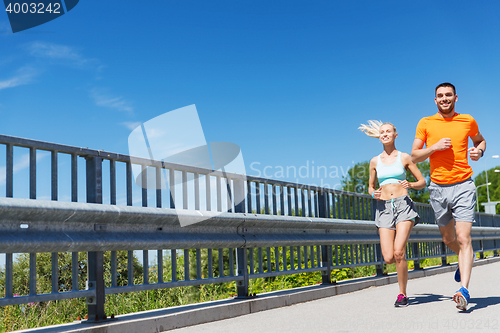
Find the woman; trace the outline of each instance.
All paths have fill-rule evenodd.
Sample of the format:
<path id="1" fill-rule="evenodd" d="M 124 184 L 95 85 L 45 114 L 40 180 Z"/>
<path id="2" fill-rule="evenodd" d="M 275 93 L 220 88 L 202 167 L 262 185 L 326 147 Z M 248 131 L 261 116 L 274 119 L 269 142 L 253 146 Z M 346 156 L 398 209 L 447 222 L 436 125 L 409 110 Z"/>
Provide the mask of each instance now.
<path id="1" fill-rule="evenodd" d="M 381 154 L 372 158 L 370 162 L 369 191 L 373 198 L 377 199 L 375 221 L 379 231 L 382 254 L 386 263 L 390 264 L 395 262 L 400 292 L 395 303 L 395 307 L 404 307 L 408 305 L 408 300 L 406 291 L 408 276 L 408 269 L 405 254 L 406 245 L 413 226 L 418 223 L 420 218 L 412 201 L 408 195 L 408 189 L 420 190 L 426 186 L 425 180 L 418 168 L 411 160 L 410 155 L 396 150 L 395 141 L 397 134 L 395 126 L 390 123 L 383 123 L 376 121 L 369 121 L 369 125 L 363 125 L 359 128 L 369 136 L 379 138 L 383 145 L 384 150 Z M 418 181 L 409 183 L 406 179 L 406 169 L 410 171 Z M 377 178 L 381 187 L 376 189 Z"/>

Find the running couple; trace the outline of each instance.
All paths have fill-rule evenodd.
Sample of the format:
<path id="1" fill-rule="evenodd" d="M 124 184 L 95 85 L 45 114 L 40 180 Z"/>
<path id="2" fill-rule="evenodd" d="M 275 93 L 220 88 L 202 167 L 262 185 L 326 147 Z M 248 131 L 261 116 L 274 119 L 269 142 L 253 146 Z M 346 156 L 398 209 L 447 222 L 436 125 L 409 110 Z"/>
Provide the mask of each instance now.
<path id="1" fill-rule="evenodd" d="M 449 83 L 442 83 L 435 88 L 435 102 L 438 108 L 438 113 L 432 116 L 422 118 L 417 126 L 415 139 L 412 148 L 411 156 L 396 150 L 395 141 L 397 134 L 395 126 L 390 123 L 370 121 L 368 125 L 363 125 L 359 128 L 369 136 L 379 138 L 383 145 L 384 151 L 370 161 L 369 193 L 377 200 L 376 223 L 379 230 L 382 255 L 387 263 L 396 263 L 396 267 L 400 292 L 395 303 L 395 307 L 408 306 L 408 300 L 406 290 L 408 275 L 405 253 L 406 245 L 413 226 L 419 222 L 419 217 L 406 189 L 421 189 L 425 187 L 425 180 L 415 164 L 430 158 L 431 182 L 429 186 L 430 200 L 444 243 L 458 255 L 458 268 L 454 279 L 461 283 L 461 287 L 453 296 L 457 309 L 466 310 L 470 297 L 468 289 L 474 257 L 471 241 L 471 230 L 475 215 L 474 210 L 476 201 L 474 183 L 471 178 L 473 172 L 468 163 L 468 154 L 472 161 L 478 161 L 484 154 L 486 143 L 478 128 L 476 121 L 470 115 L 455 113 L 455 104 L 458 99 L 455 87 Z M 406 170 L 410 171 L 417 181 L 409 183 L 406 179 Z M 468 148 L 468 137 L 470 137 L 474 147 Z M 376 179 L 381 187 L 376 189 Z"/>

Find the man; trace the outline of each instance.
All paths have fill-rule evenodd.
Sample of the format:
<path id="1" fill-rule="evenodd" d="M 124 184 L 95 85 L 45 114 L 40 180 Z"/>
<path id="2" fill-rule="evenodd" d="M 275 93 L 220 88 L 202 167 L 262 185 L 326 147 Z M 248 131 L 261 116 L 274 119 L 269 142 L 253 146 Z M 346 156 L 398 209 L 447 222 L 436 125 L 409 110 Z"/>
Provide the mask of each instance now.
<path id="1" fill-rule="evenodd" d="M 456 307 L 461 310 L 466 310 L 470 298 L 468 288 L 474 257 L 471 241 L 471 227 L 475 220 L 475 185 L 471 178 L 473 172 L 468 163 L 467 152 L 471 160 L 476 161 L 483 156 L 487 144 L 478 129 L 476 122 L 470 115 L 455 113 L 455 104 L 458 99 L 455 88 L 451 83 L 442 83 L 435 88 L 435 102 L 438 108 L 438 113 L 429 117 L 422 118 L 418 124 L 411 154 L 413 162 L 417 163 L 429 158 L 431 170 L 431 183 L 429 187 L 430 200 L 444 243 L 458 255 L 458 269 L 455 276 L 455 280 L 461 283 L 461 288 L 453 295 L 453 300 L 457 303 Z M 473 143 L 474 147 L 468 148 L 468 140 L 469 136 Z"/>

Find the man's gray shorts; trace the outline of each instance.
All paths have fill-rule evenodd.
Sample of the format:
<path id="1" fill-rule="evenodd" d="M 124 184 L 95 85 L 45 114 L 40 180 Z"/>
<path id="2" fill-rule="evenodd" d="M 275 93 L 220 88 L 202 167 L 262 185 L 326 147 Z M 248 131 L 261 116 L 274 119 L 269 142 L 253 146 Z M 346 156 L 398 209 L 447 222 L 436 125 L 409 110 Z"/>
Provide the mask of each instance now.
<path id="1" fill-rule="evenodd" d="M 377 200 L 376 214 L 375 218 L 376 226 L 380 228 L 385 228 L 393 230 L 396 230 L 396 225 L 400 222 L 409 220 L 414 221 L 414 225 L 418 224 L 420 219 L 413 202 L 408 195 L 403 196 L 388 200 Z"/>
<path id="2" fill-rule="evenodd" d="M 464 222 L 475 222 L 475 212 L 474 212 L 476 201 L 475 191 L 476 189 L 474 182 L 470 178 L 459 183 L 449 184 L 437 184 L 433 182 L 429 185 L 430 202 L 433 208 L 438 226 L 441 227 L 448 225 L 452 220 Z"/>

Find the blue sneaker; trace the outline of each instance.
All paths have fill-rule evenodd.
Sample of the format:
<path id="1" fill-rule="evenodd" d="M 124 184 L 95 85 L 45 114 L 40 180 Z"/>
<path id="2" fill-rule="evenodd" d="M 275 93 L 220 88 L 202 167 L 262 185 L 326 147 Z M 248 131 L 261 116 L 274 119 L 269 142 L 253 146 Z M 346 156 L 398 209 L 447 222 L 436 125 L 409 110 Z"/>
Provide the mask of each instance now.
<path id="1" fill-rule="evenodd" d="M 457 283 L 461 282 L 461 279 L 459 267 L 457 264 L 457 270 L 456 270 L 454 278 Z M 476 261 L 477 257 L 476 253 L 473 253 L 474 257 L 473 256 L 473 261 Z"/>
<path id="2" fill-rule="evenodd" d="M 458 264 L 457 266 L 457 270 L 456 270 L 454 278 L 456 282 L 459 282 L 457 283 L 461 282 L 460 270 L 459 269 Z"/>
<path id="3" fill-rule="evenodd" d="M 456 303 L 456 307 L 460 310 L 465 311 L 469 302 L 470 298 L 469 292 L 466 288 L 462 286 L 455 294 L 453 297 L 453 301 L 457 302 Z"/>

